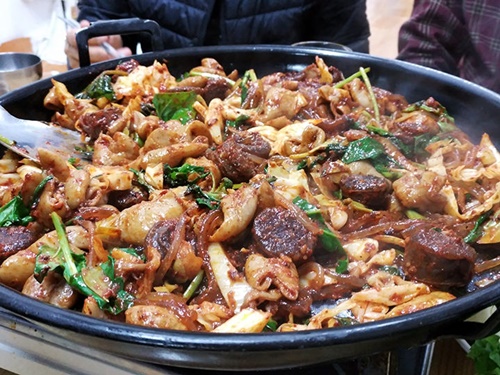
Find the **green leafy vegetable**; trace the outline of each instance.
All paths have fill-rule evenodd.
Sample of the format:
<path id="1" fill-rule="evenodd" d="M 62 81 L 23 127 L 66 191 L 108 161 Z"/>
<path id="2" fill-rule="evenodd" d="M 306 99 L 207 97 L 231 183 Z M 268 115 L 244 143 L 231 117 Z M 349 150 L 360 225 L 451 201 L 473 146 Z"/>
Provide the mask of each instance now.
<path id="1" fill-rule="evenodd" d="M 427 102 L 423 100 L 412 104 L 403 110 L 405 113 L 412 112 L 418 110 L 423 110 L 427 112 L 435 115 L 438 117 L 437 122 L 442 132 L 449 132 L 453 131 L 457 129 L 453 117 L 449 115 L 445 107 L 440 104 L 436 102 L 436 107 L 430 106 L 425 103 Z"/>
<path id="2" fill-rule="evenodd" d="M 140 111 L 144 116 L 148 116 L 152 115 L 155 111 L 155 106 L 150 103 L 144 103 L 144 102 L 140 104 Z"/>
<path id="3" fill-rule="evenodd" d="M 418 212 L 414 210 L 409 209 L 405 211 L 405 215 L 410 219 L 426 219 L 426 217 L 422 215 Z"/>
<path id="4" fill-rule="evenodd" d="M 297 170 L 304 169 L 310 169 L 327 159 L 330 154 L 334 154 L 338 156 L 343 155 L 348 147 L 338 143 L 333 142 L 325 146 L 324 151 L 319 153 L 316 157 L 307 157 L 303 159 L 299 162 L 297 166 Z"/>
<path id="5" fill-rule="evenodd" d="M 51 247 L 47 245 L 42 245 L 36 258 L 34 272 L 34 276 L 37 281 L 42 282 L 45 277 L 49 272 L 58 270 L 62 274 L 61 257 L 60 250 Z"/>
<path id="6" fill-rule="evenodd" d="M 390 132 L 384 129 L 377 126 L 372 125 L 368 125 L 367 124 L 366 129 L 375 134 L 377 134 L 384 137 L 393 137 L 394 135 Z"/>
<path id="7" fill-rule="evenodd" d="M 226 120 L 226 126 L 238 129 L 239 128 L 250 118 L 248 115 L 241 114 L 243 115 L 239 115 L 235 120 Z"/>
<path id="8" fill-rule="evenodd" d="M 213 194 L 208 192 L 203 191 L 198 185 L 192 184 L 188 186 L 188 187 L 185 193 L 187 195 L 192 194 L 195 198 L 195 200 L 199 206 L 203 206 L 208 208 L 212 210 L 218 209 L 220 206 L 220 198 Z"/>
<path id="9" fill-rule="evenodd" d="M 359 321 L 354 318 L 350 317 L 348 317 L 336 316 L 335 318 L 339 323 L 342 326 L 348 326 L 355 325 L 359 324 Z"/>
<path id="10" fill-rule="evenodd" d="M 247 85 L 250 80 L 254 81 L 258 79 L 257 78 L 254 70 L 250 69 L 245 72 L 243 76 L 240 84 L 241 92 L 241 101 L 242 105 L 243 103 L 246 99 L 248 94 L 248 87 Z"/>
<path id="11" fill-rule="evenodd" d="M 139 254 L 136 249 L 129 247 L 125 248 L 117 248 L 120 250 L 126 253 L 134 256 L 140 259 L 144 262 L 146 262 L 146 255 L 143 253 Z"/>
<path id="12" fill-rule="evenodd" d="M 408 145 L 403 142 L 393 134 L 390 132 L 382 128 L 376 126 L 370 125 L 366 125 L 366 129 L 373 133 L 381 136 L 388 139 L 407 157 L 412 157 L 413 155 L 413 149 Z"/>
<path id="13" fill-rule="evenodd" d="M 1 135 L 0 136 L 0 141 L 6 144 L 7 145 L 12 146 L 16 144 L 16 142 L 5 137 Z"/>
<path id="14" fill-rule="evenodd" d="M 46 176 L 37 186 L 34 191 L 33 194 L 31 201 L 30 207 L 34 207 L 37 203 L 44 188 L 48 182 L 54 178 L 53 176 Z"/>
<path id="15" fill-rule="evenodd" d="M 154 96 L 152 101 L 157 113 L 158 117 L 165 121 L 172 120 L 178 120 L 185 125 L 190 120 L 194 119 L 196 115 L 196 111 L 194 110 L 193 105 L 196 101 L 197 95 L 195 92 L 173 92 L 168 93 L 159 93 Z"/>
<path id="16" fill-rule="evenodd" d="M 333 143 L 329 143 L 325 149 L 326 152 L 330 153 L 334 153 L 338 155 L 344 155 L 347 150 L 347 146 L 343 145 L 339 143 L 331 142 Z"/>
<path id="17" fill-rule="evenodd" d="M 164 165 L 164 182 L 166 186 L 173 187 L 182 186 L 186 186 L 190 184 L 194 184 L 198 181 L 204 178 L 209 174 L 204 167 L 196 166 L 186 163 L 178 167 L 171 167 L 167 164 Z"/>
<path id="18" fill-rule="evenodd" d="M 143 139 L 141 139 L 140 135 L 138 133 L 134 132 L 135 133 L 132 133 L 131 137 L 136 144 L 140 147 L 143 147 L 145 143 Z"/>
<path id="19" fill-rule="evenodd" d="M 214 188 L 208 192 L 203 191 L 199 186 L 193 183 L 188 185 L 188 187 L 185 193 L 187 195 L 192 193 L 198 205 L 206 207 L 212 210 L 219 208 L 221 200 L 227 193 L 227 189 L 238 189 L 242 184 L 234 184 L 229 178 L 223 177 L 218 187 Z"/>
<path id="20" fill-rule="evenodd" d="M 137 184 L 141 186 L 146 189 L 149 193 L 151 193 L 156 189 L 146 181 L 144 171 L 139 171 L 135 169 L 131 168 L 130 167 L 130 171 L 133 172 L 137 179 Z"/>
<path id="21" fill-rule="evenodd" d="M 476 221 L 474 227 L 464 239 L 465 242 L 469 244 L 476 242 L 478 238 L 482 235 L 482 226 L 488 219 L 492 214 L 494 210 L 490 210 L 479 216 L 481 217 L 479 217 Z"/>
<path id="22" fill-rule="evenodd" d="M 204 167 L 187 164 L 184 164 L 179 167 L 170 167 L 167 163 L 164 167 L 164 181 L 165 185 L 170 187 L 187 186 L 185 193 L 187 195 L 192 194 L 194 197 L 198 205 L 208 208 L 212 210 L 219 208 L 222 197 L 227 194 L 227 189 L 232 188 L 237 188 L 229 178 L 222 178 L 218 187 L 213 186 L 212 190 L 208 192 L 203 191 L 196 183 L 210 174 Z"/>
<path id="23" fill-rule="evenodd" d="M 343 194 L 341 189 L 338 190 L 333 192 L 332 191 L 332 195 L 338 199 L 341 200 L 343 199 Z"/>
<path id="24" fill-rule="evenodd" d="M 391 266 L 385 265 L 379 268 L 380 270 L 388 273 L 392 275 L 399 276 L 403 278 L 404 278 L 405 275 L 403 270 L 400 268 L 395 266 Z"/>
<path id="25" fill-rule="evenodd" d="M 370 160 L 375 169 L 386 177 L 392 179 L 396 179 L 400 177 L 400 173 L 391 171 L 390 168 L 398 165 L 386 152 L 382 144 L 370 137 L 365 137 L 360 139 L 352 141 L 348 146 L 342 158 L 342 162 L 348 164 L 357 161 L 366 160 Z"/>
<path id="26" fill-rule="evenodd" d="M 82 159 L 91 160 L 92 160 L 92 156 L 94 151 L 93 147 L 89 145 L 85 145 L 84 148 L 77 146 L 75 146 L 75 151 L 82 155 Z"/>
<path id="27" fill-rule="evenodd" d="M 264 329 L 264 332 L 276 332 L 277 328 L 278 328 L 278 324 L 275 320 L 271 319 L 270 318 L 266 325 Z"/>
<path id="28" fill-rule="evenodd" d="M 21 197 L 19 196 L 15 196 L 6 204 L 0 208 L 0 227 L 7 227 L 15 225 L 19 225 L 26 226 L 30 222 L 34 220 L 30 215 L 30 211 L 25 205 Z"/>
<path id="29" fill-rule="evenodd" d="M 65 228 L 60 218 L 57 213 L 53 212 L 51 218 L 57 233 L 59 244 L 59 248 L 55 249 L 48 246 L 42 246 L 36 259 L 34 276 L 41 282 L 46 274 L 50 271 L 56 271 L 61 272 L 64 278 L 69 285 L 84 295 L 93 297 L 96 301 L 100 309 L 104 310 L 116 315 L 129 308 L 133 303 L 134 297 L 124 290 L 124 281 L 119 277 L 115 277 L 114 268 L 114 259 L 108 256 L 108 261 L 94 267 L 87 266 L 84 254 L 75 254 L 71 249 L 66 234 Z"/>
<path id="30" fill-rule="evenodd" d="M 177 78 L 176 79 L 177 82 L 180 82 L 185 79 L 191 76 L 190 72 L 185 72 L 183 73 Z"/>
<path id="31" fill-rule="evenodd" d="M 97 77 L 80 93 L 75 96 L 78 99 L 96 99 L 104 97 L 110 101 L 117 99 L 113 89 L 111 76 L 104 72 Z"/>
<path id="32" fill-rule="evenodd" d="M 475 371 L 476 375 L 500 375 L 500 337 L 496 335 L 477 340 L 471 345 L 471 348 L 467 356 L 474 361 Z"/>
<path id="33" fill-rule="evenodd" d="M 357 161 L 369 159 L 374 159 L 386 155 L 385 150 L 383 146 L 379 142 L 372 138 L 368 137 L 365 137 L 360 139 L 352 141 L 348 146 L 342 159 L 343 162 L 347 164 Z"/>
<path id="34" fill-rule="evenodd" d="M 300 161 L 297 165 L 297 170 L 299 170 L 304 169 L 308 167 L 307 160 L 308 159 L 304 159 Z"/>
<path id="35" fill-rule="evenodd" d="M 335 271 L 339 274 L 341 274 L 345 273 L 348 269 L 348 265 L 349 263 L 347 259 L 340 259 L 337 264 Z"/>
<path id="36" fill-rule="evenodd" d="M 417 156 L 424 157 L 428 157 L 429 153 L 426 151 L 426 147 L 430 144 L 440 139 L 440 138 L 430 134 L 421 134 L 423 135 L 416 136 L 414 139 L 414 143 L 413 152 L 414 156 L 419 157 Z"/>
<path id="37" fill-rule="evenodd" d="M 320 242 L 327 251 L 334 252 L 340 252 L 345 255 L 345 252 L 340 241 L 334 233 L 327 227 L 319 209 L 301 197 L 297 196 L 297 197 L 293 199 L 293 203 L 301 209 L 312 219 L 322 225 L 323 232 L 319 237 Z"/>

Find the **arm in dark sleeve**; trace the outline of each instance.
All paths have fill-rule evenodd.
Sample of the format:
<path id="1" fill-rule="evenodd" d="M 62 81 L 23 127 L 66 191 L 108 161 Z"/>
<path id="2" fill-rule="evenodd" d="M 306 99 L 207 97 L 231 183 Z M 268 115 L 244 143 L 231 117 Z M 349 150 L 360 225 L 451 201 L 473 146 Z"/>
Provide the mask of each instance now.
<path id="1" fill-rule="evenodd" d="M 126 1 L 120 0 L 79 0 L 77 4 L 79 11 L 78 20 L 87 20 L 92 22 L 99 20 L 108 20 L 128 18 L 132 17 L 132 16 Z"/>
<path id="2" fill-rule="evenodd" d="M 92 22 L 103 20 L 115 20 L 138 17 L 132 13 L 128 6 L 128 2 L 121 0 L 79 0 L 77 4 L 79 10 L 78 21 L 85 20 Z M 135 54 L 137 44 L 143 40 L 137 35 L 122 35 L 123 45 L 129 47 Z"/>
<path id="3" fill-rule="evenodd" d="M 208 22 L 208 14 L 213 6 L 214 0 L 195 1 L 165 0 L 128 0 L 78 0 L 78 6 L 80 11 L 78 20 L 86 19 L 90 21 L 132 18 L 149 19 L 155 21 L 160 25 L 162 38 L 167 48 L 174 48 L 195 45 L 197 36 L 204 33 L 202 24 Z M 147 35 L 135 34 L 123 34 L 122 39 L 124 45 L 135 51 L 137 43 L 141 43 L 143 51 L 150 51 L 151 47 Z"/>
<path id="4" fill-rule="evenodd" d="M 467 45 L 468 32 L 465 27 L 462 18 L 459 1 L 449 0 L 415 0 L 414 7 L 410 19 L 402 25 L 399 34 L 399 59 L 429 67 L 449 73 L 457 75 L 460 61 L 464 53 L 464 46 Z"/>
<path id="5" fill-rule="evenodd" d="M 366 12 L 366 0 L 318 0 L 313 8 L 308 28 L 310 31 L 309 40 L 328 40 L 349 46 L 354 50 L 368 53 L 368 39 L 370 35 L 370 31 L 369 24 Z"/>

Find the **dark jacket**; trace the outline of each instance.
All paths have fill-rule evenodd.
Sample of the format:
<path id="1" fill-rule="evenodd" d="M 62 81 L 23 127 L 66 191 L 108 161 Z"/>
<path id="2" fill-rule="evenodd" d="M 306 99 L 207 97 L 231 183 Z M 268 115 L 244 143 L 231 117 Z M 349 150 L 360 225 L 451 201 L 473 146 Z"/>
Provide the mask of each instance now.
<path id="1" fill-rule="evenodd" d="M 154 20 L 162 27 L 162 35 L 166 48 L 171 48 L 206 45 L 255 44 L 289 44 L 306 40 L 319 40 L 330 41 L 346 45 L 358 51 L 368 52 L 369 25 L 366 14 L 366 0 L 361 0 L 223 0 L 79 0 L 78 5 L 80 10 L 79 20 L 86 19 L 90 21 L 128 18 L 135 17 Z M 130 41 L 124 38 L 126 45 Z"/>

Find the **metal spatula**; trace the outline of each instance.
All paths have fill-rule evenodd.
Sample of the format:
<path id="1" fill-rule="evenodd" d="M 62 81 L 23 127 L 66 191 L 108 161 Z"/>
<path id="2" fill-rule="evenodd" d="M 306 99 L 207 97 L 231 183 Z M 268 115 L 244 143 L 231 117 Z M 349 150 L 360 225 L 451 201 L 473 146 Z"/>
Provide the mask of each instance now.
<path id="1" fill-rule="evenodd" d="M 41 121 L 37 121 L 20 119 L 11 115 L 6 109 L 0 106 L 0 143 L 17 154 L 38 162 L 38 156 L 37 151 L 39 147 L 66 154 L 70 157 L 74 157 L 82 159 L 82 153 L 78 152 L 78 148 L 82 149 L 84 145 L 82 142 L 81 134 L 75 131 L 52 125 Z"/>

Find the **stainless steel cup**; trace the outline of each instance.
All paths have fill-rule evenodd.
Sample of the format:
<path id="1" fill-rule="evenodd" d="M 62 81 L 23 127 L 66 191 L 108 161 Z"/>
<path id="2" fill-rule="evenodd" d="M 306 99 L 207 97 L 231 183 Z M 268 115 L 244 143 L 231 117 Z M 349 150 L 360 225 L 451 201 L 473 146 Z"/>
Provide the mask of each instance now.
<path id="1" fill-rule="evenodd" d="M 0 53 L 0 96 L 8 92 L 38 80 L 42 77 L 42 61 L 37 55 L 26 53 L 5 52 L 7 53 Z"/>

